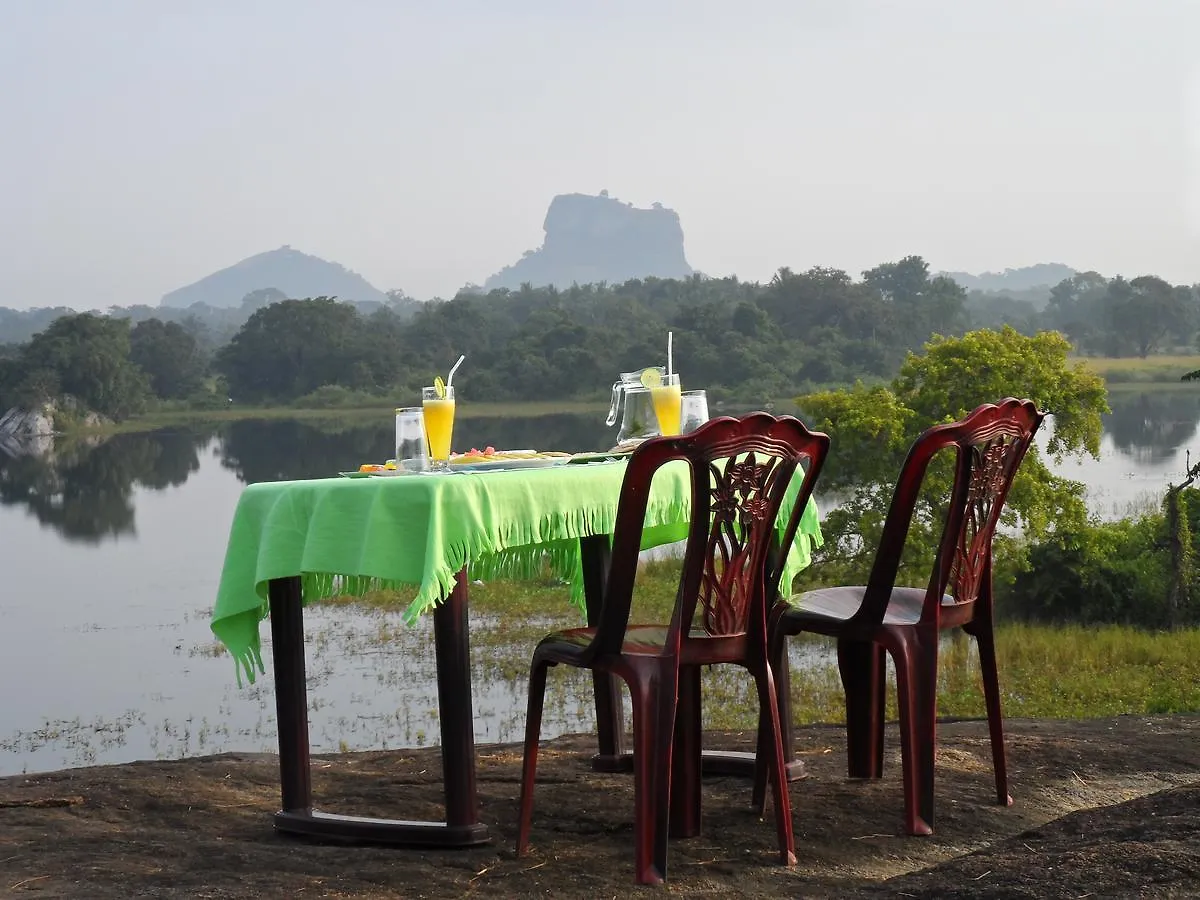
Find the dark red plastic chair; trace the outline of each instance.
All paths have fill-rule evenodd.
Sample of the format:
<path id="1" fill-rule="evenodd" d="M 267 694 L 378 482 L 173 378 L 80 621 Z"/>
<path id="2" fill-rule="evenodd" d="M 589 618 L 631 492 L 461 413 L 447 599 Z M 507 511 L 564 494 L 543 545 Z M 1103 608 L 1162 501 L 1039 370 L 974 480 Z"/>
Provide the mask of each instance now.
<path id="1" fill-rule="evenodd" d="M 636 882 L 659 883 L 666 879 L 668 834 L 681 831 L 672 827 L 672 776 L 688 810 L 684 832 L 699 832 L 700 746 L 690 733 L 699 730 L 699 710 L 680 704 L 680 682 L 698 686 L 699 666 L 730 662 L 747 668 L 756 681 L 760 706 L 759 754 L 764 774 L 764 796 L 756 798 L 761 814 L 765 807 L 765 781 L 770 775 L 781 858 L 789 866 L 796 862 L 774 677 L 768 661 L 766 597 L 775 597 L 782 560 L 775 551 L 775 526 L 789 483 L 804 458 L 808 462 L 782 545 L 789 547 L 829 446 L 828 436 L 810 432 L 798 419 L 757 413 L 738 419 L 723 416 L 686 436 L 649 439 L 632 454 L 623 482 L 602 609 L 596 627 L 570 629 L 548 635 L 536 646 L 531 667 L 517 850 L 522 855 L 528 848 L 542 710 L 548 667 L 560 664 L 606 672 L 621 677 L 630 687 L 634 728 L 635 834 Z M 669 625 L 640 625 L 628 623 L 651 480 L 660 467 L 681 459 L 691 467 L 691 522 L 673 614 Z M 687 746 L 688 752 L 672 759 L 675 746 Z"/>
<path id="2" fill-rule="evenodd" d="M 959 626 L 977 639 L 988 718 L 998 801 L 1010 805 L 993 632 L 992 539 L 1004 503 L 1015 474 L 1044 416 L 1032 402 L 1008 398 L 997 404 L 981 405 L 962 421 L 928 428 L 911 447 L 901 471 L 867 586 L 822 588 L 777 603 L 771 614 L 771 659 L 781 660 L 787 636 L 809 631 L 837 638 L 839 668 L 845 688 L 849 776 L 875 779 L 882 775 L 885 678 L 885 651 L 893 657 L 897 675 L 906 829 L 912 835 L 932 834 L 933 818 L 938 643 L 940 630 Z M 897 587 L 895 581 L 904 545 L 930 460 L 945 448 L 956 448 L 956 471 L 933 571 L 925 588 Z M 759 766 L 755 795 L 765 794 L 765 775 Z M 784 723 L 786 754 L 791 755 L 790 723 Z"/>

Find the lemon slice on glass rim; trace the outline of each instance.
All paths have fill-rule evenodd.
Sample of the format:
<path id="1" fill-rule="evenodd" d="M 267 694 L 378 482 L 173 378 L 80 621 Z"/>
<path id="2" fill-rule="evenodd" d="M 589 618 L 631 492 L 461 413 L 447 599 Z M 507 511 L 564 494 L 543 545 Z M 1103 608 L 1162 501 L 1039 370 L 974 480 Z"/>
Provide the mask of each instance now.
<path id="1" fill-rule="evenodd" d="M 446 399 L 446 387 L 444 382 L 440 376 L 435 376 L 434 383 L 435 392 L 439 400 L 440 399 Z"/>
<path id="2" fill-rule="evenodd" d="M 652 390 L 662 385 L 662 375 L 658 369 L 651 367 L 643 370 L 639 379 L 642 385 L 648 390 Z"/>

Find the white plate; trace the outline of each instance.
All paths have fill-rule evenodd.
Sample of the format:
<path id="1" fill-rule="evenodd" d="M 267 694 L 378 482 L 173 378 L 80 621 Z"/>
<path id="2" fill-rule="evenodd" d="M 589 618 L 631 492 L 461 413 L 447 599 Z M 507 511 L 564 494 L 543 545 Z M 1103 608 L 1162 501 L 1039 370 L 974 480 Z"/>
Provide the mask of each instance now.
<path id="1" fill-rule="evenodd" d="M 569 461 L 570 457 L 539 457 L 520 459 L 505 459 L 474 463 L 451 463 L 451 471 L 460 472 L 479 472 L 515 469 L 549 467 L 563 464 Z"/>

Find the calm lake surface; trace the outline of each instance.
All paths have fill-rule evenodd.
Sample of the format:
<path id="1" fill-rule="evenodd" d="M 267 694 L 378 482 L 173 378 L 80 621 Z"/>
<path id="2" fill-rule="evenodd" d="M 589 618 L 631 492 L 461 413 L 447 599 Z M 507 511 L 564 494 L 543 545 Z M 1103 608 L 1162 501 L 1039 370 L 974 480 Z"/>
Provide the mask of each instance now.
<path id="1" fill-rule="evenodd" d="M 208 626 L 233 512 L 243 486 L 257 481 L 319 477 L 391 456 L 392 422 L 356 419 L 330 424 L 295 421 L 242 421 L 206 430 L 180 429 L 117 436 L 94 445 L 50 448 L 13 457 L 0 451 L 0 617 L 0 678 L 7 687 L 0 725 L 0 774 L 231 751 L 274 751 L 274 704 L 270 671 L 253 686 L 237 687 L 232 660 L 215 643 Z M 306 614 L 313 752 L 415 746 L 438 740 L 430 619 L 406 629 L 396 614 L 311 607 Z M 1064 463 L 1059 472 L 1086 483 L 1096 514 L 1112 519 L 1154 506 L 1168 482 L 1179 480 L 1200 424 L 1200 393 L 1164 392 L 1111 396 L 1101 459 Z M 455 445 L 587 450 L 611 446 L 614 435 L 599 414 L 463 420 L 456 424 Z M 473 647 L 477 741 L 519 741 L 523 727 L 527 647 L 520 650 L 516 675 L 479 641 Z M 585 681 L 562 679 L 548 694 L 544 736 L 590 726 L 590 691 Z M 476 617 L 472 629 L 501 629 L 503 624 Z"/>

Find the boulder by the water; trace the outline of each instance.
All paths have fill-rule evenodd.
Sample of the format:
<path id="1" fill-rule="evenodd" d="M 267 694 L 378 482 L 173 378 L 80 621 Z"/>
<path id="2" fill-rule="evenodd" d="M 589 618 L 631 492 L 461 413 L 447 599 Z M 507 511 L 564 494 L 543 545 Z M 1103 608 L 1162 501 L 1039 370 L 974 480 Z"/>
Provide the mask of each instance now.
<path id="1" fill-rule="evenodd" d="M 108 421 L 98 413 L 80 410 L 73 398 L 68 397 L 58 401 L 49 401 L 37 408 L 30 410 L 14 406 L 0 416 L 0 451 L 10 457 L 45 455 L 53 449 L 54 438 L 58 431 L 55 421 L 56 414 L 65 413 L 86 428 L 96 428 Z"/>
<path id="2" fill-rule="evenodd" d="M 0 452 L 12 458 L 30 455 L 43 455 L 52 447 L 54 430 L 52 418 L 46 414 L 44 409 L 29 411 L 14 406 L 0 417 Z"/>

